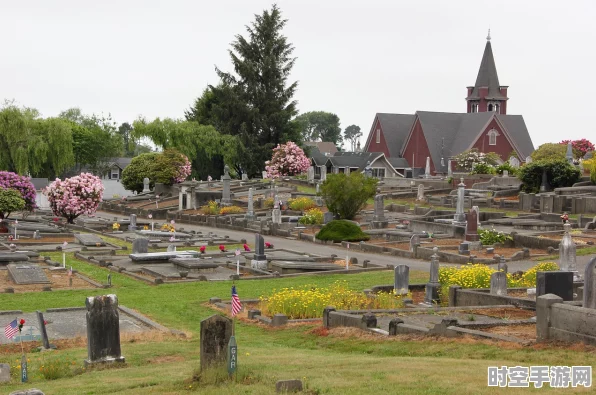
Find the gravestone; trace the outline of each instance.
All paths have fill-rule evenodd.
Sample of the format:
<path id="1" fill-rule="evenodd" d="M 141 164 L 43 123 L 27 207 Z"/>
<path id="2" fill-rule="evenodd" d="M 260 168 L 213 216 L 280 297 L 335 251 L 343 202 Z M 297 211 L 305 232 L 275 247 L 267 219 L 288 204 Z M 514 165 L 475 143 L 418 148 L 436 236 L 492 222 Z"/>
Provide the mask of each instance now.
<path id="1" fill-rule="evenodd" d="M 430 157 L 427 157 L 426 159 L 425 174 L 425 178 L 429 178 L 431 177 L 430 164 Z"/>
<path id="2" fill-rule="evenodd" d="M 458 184 L 457 196 L 456 211 L 453 222 L 456 225 L 463 226 L 466 222 L 466 217 L 464 211 L 464 203 L 465 189 L 465 185 L 462 177 L 460 180 L 460 184 Z"/>
<path id="3" fill-rule="evenodd" d="M 428 305 L 432 305 L 440 302 L 439 294 L 439 290 L 441 286 L 439 282 L 439 264 L 438 247 L 433 247 L 433 255 L 431 256 L 430 273 L 430 278 L 429 283 L 426 284 L 425 293 L 425 299 L 424 304 Z"/>
<path id="4" fill-rule="evenodd" d="M 526 163 L 527 164 L 532 163 L 532 159 L 531 156 L 527 156 L 525 161 Z"/>
<path id="5" fill-rule="evenodd" d="M 420 244 L 420 236 L 416 234 L 414 235 L 412 235 L 410 239 L 410 247 L 409 245 L 410 252 L 414 252 L 415 248 L 419 246 Z"/>
<path id="6" fill-rule="evenodd" d="M 242 176 L 242 181 L 247 181 L 249 180 L 248 175 L 247 173 L 243 173 Z"/>
<path id="7" fill-rule="evenodd" d="M 319 195 L 320 191 L 320 184 L 318 181 L 316 184 L 316 194 Z"/>
<path id="8" fill-rule="evenodd" d="M 262 235 L 256 232 L 255 237 L 255 252 L 252 260 L 251 261 L 251 267 L 256 269 L 267 270 L 267 258 L 265 254 L 265 248 L 264 239 Z"/>
<path id="9" fill-rule="evenodd" d="M 87 329 L 88 359 L 84 361 L 86 366 L 97 363 L 125 362 L 125 358 L 121 354 L 118 300 L 116 295 L 111 294 L 102 296 L 88 297 L 86 301 L 87 312 L 86 315 Z"/>
<path id="10" fill-rule="evenodd" d="M 424 192 L 424 186 L 423 184 L 419 184 L 418 186 L 417 195 L 417 200 L 422 201 L 426 200 L 425 199 Z"/>
<path id="11" fill-rule="evenodd" d="M 570 140 L 567 145 L 566 157 L 567 161 L 571 164 L 573 164 L 573 155 L 572 144 Z"/>
<path id="12" fill-rule="evenodd" d="M 10 380 L 10 364 L 0 363 L 0 383 L 7 382 L 11 381 Z"/>
<path id="13" fill-rule="evenodd" d="M 307 171 L 307 181 L 310 182 L 314 181 L 314 167 L 312 166 L 310 166 Z"/>
<path id="14" fill-rule="evenodd" d="M 459 244 L 458 253 L 461 255 L 470 255 L 470 246 L 468 242 L 463 242 Z"/>
<path id="15" fill-rule="evenodd" d="M 514 156 L 513 156 L 509 158 L 509 164 L 514 168 L 519 168 L 520 164 L 520 162 L 518 158 Z"/>
<path id="16" fill-rule="evenodd" d="M 477 231 L 478 227 L 478 222 L 476 210 L 470 209 L 469 214 L 468 212 L 466 227 L 465 240 L 469 242 L 475 242 L 479 241 L 479 236 Z"/>
<path id="17" fill-rule="evenodd" d="M 574 272 L 555 271 L 548 271 L 546 272 L 537 272 L 536 293 L 536 297 L 548 294 L 553 294 L 563 298 L 564 301 L 573 301 L 573 280 Z"/>
<path id="18" fill-rule="evenodd" d="M 452 161 L 450 160 L 448 160 L 447 169 L 447 177 L 451 177 L 453 176 L 452 167 Z"/>
<path id="19" fill-rule="evenodd" d="M 226 317 L 218 315 L 214 315 L 205 319 L 200 322 L 200 369 L 203 370 L 211 366 L 224 365 L 227 360 L 227 348 L 232 332 L 232 320 Z"/>
<path id="20" fill-rule="evenodd" d="M 38 322 L 38 327 L 40 331 L 41 336 L 42 344 L 45 349 L 50 349 L 50 345 L 47 333 L 45 322 L 43 315 L 40 311 L 36 311 L 36 314 Z"/>
<path id="21" fill-rule="evenodd" d="M 96 247 L 101 246 L 106 246 L 105 241 L 98 236 L 94 234 L 75 234 L 74 236 L 78 243 L 83 245 L 84 246 L 92 246 Z"/>
<path id="22" fill-rule="evenodd" d="M 38 265 L 32 264 L 27 264 L 19 263 L 17 264 L 7 264 L 8 276 L 14 283 L 19 285 L 36 284 L 51 284 L 44 271 Z"/>
<path id="23" fill-rule="evenodd" d="M 167 252 L 175 252 L 176 250 L 176 245 L 172 244 L 169 244 L 167 247 Z"/>
<path id="24" fill-rule="evenodd" d="M 282 223 L 281 214 L 281 210 L 278 208 L 274 208 L 272 211 L 272 222 L 275 224 L 280 224 Z"/>
<path id="25" fill-rule="evenodd" d="M 231 178 L 229 174 L 229 166 L 225 164 L 224 169 L 224 176 L 222 177 L 223 185 L 223 190 L 222 195 L 221 202 L 223 205 L 227 205 L 231 203 L 230 182 Z"/>
<path id="26" fill-rule="evenodd" d="M 472 209 L 473 210 L 476 212 L 477 223 L 477 227 L 478 229 L 481 225 L 480 220 L 480 213 L 479 206 L 473 206 Z"/>
<path id="27" fill-rule="evenodd" d="M 559 245 L 560 267 L 560 271 L 566 271 L 577 272 L 576 261 L 576 246 L 574 242 L 570 233 L 571 228 L 571 224 L 566 223 L 563 225 L 564 229 L 564 234 L 562 239 Z"/>
<path id="28" fill-rule="evenodd" d="M 394 290 L 397 295 L 406 295 L 409 291 L 409 266 L 405 265 L 396 265 L 394 271 Z"/>
<path id="29" fill-rule="evenodd" d="M 0 252 L 0 264 L 10 263 L 11 262 L 28 261 L 29 257 L 24 253 L 17 253 L 13 252 L 7 253 Z"/>
<path id="30" fill-rule="evenodd" d="M 143 180 L 143 188 L 142 192 L 145 193 L 150 192 L 150 186 L 149 188 L 150 183 L 149 178 L 145 177 Z"/>
<path id="31" fill-rule="evenodd" d="M 267 175 L 267 171 L 262 171 L 262 177 L 263 179 L 267 179 L 268 178 Z"/>
<path id="32" fill-rule="evenodd" d="M 503 170 L 503 172 L 502 177 L 507 178 L 509 176 L 508 171 L 509 170 Z"/>
<path id="33" fill-rule="evenodd" d="M 133 231 L 137 230 L 137 218 L 136 214 L 130 214 L 129 219 L 130 224 L 128 226 L 128 230 Z"/>
<path id="34" fill-rule="evenodd" d="M 584 308 L 596 309 L 596 272 L 595 274 L 596 266 L 596 257 L 593 257 L 586 266 L 584 274 L 584 280 L 583 303 Z"/>
<path id="35" fill-rule="evenodd" d="M 144 253 L 148 253 L 148 249 L 149 239 L 140 237 L 142 238 L 137 238 L 133 240 L 132 245 L 132 253 L 135 254 Z"/>
<path id="36" fill-rule="evenodd" d="M 250 187 L 248 191 L 248 202 L 247 213 L 244 217 L 249 220 L 253 220 L 255 219 L 254 210 L 254 188 Z"/>
<path id="37" fill-rule="evenodd" d="M 490 281 L 490 294 L 497 295 L 507 295 L 507 277 L 505 272 L 500 271 L 491 274 Z"/>
<path id="38" fill-rule="evenodd" d="M 333 221 L 334 217 L 333 213 L 329 212 L 326 212 L 324 213 L 323 224 L 326 224 L 332 221 Z"/>
<path id="39" fill-rule="evenodd" d="M 320 168 L 321 172 L 320 179 L 321 181 L 325 181 L 326 180 L 327 168 L 326 166 L 321 166 Z"/>
<path id="40" fill-rule="evenodd" d="M 35 230 L 33 234 L 33 239 L 41 239 L 41 236 L 39 230 Z"/>
<path id="41" fill-rule="evenodd" d="M 548 184 L 548 179 L 546 169 L 544 169 L 542 175 L 542 179 L 540 187 L 540 192 L 549 192 L 551 189 L 551 187 L 549 183 Z"/>
<path id="42" fill-rule="evenodd" d="M 503 271 L 504 273 L 508 273 L 508 266 L 506 263 L 505 257 L 502 255 L 501 254 L 499 261 L 497 269 L 499 271 Z"/>
<path id="43" fill-rule="evenodd" d="M 385 220 L 384 211 L 384 195 L 379 194 L 374 197 L 374 216 L 373 220 L 376 221 L 383 221 Z"/>

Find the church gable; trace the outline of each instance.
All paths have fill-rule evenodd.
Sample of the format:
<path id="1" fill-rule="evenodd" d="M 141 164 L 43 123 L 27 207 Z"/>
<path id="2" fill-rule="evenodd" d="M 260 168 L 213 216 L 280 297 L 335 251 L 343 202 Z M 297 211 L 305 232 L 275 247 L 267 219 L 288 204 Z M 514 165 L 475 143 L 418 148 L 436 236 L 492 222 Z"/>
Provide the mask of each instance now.
<path id="1" fill-rule="evenodd" d="M 389 156 L 389 152 L 386 140 L 383 131 L 381 123 L 377 116 L 376 116 L 369 134 L 365 148 L 365 152 L 381 152 L 388 156 Z"/>
<path id="2" fill-rule="evenodd" d="M 408 162 L 412 168 L 426 168 L 426 158 L 431 156 L 427 141 L 419 118 L 417 116 L 411 131 L 405 143 L 402 155 Z M 433 159 L 431 157 L 431 173 L 435 173 L 435 167 Z"/>
<path id="3" fill-rule="evenodd" d="M 508 133 L 495 117 L 493 117 L 485 128 L 483 128 L 479 135 L 470 148 L 476 148 L 478 151 L 486 153 L 493 152 L 498 154 L 504 162 L 506 161 L 515 150 L 509 139 Z"/>

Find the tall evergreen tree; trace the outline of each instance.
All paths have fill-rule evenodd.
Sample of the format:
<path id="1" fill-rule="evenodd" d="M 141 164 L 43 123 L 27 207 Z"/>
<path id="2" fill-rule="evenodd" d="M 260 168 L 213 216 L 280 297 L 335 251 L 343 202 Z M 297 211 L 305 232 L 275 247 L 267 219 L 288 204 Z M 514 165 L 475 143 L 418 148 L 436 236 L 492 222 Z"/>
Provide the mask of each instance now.
<path id="1" fill-rule="evenodd" d="M 275 4 L 270 11 L 266 10 L 260 15 L 255 15 L 255 20 L 251 25 L 246 27 L 247 37 L 238 34 L 229 51 L 234 69 L 234 73 L 223 71 L 216 67 L 216 71 L 221 80 L 219 86 L 209 86 L 212 95 L 203 94 L 204 101 L 198 104 L 208 104 L 210 114 L 199 119 L 207 119 L 220 133 L 238 135 L 246 149 L 242 156 L 238 170 L 254 176 L 264 169 L 264 163 L 271 155 L 271 151 L 277 144 L 292 141 L 300 143 L 300 131 L 298 125 L 291 120 L 297 113 L 296 102 L 293 98 L 298 82 L 289 83 L 288 79 L 295 60 L 292 56 L 294 48 L 281 33 L 288 20 L 283 19 L 279 9 Z M 193 114 L 187 113 L 187 118 L 193 119 Z"/>

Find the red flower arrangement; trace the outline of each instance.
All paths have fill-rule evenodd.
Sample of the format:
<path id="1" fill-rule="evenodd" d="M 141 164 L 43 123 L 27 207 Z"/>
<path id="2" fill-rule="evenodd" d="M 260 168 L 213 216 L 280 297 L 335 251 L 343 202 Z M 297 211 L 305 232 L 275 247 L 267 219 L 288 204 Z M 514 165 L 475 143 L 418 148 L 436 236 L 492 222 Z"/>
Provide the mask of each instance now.
<path id="1" fill-rule="evenodd" d="M 225 246 L 224 245 L 220 245 L 219 248 L 220 252 L 226 252 Z"/>
<path id="2" fill-rule="evenodd" d="M 269 242 L 265 242 L 265 247 L 268 248 L 272 248 L 274 247 L 273 244 L 272 244 Z"/>
<path id="3" fill-rule="evenodd" d="M 205 248 L 205 246 L 201 246 L 200 249 L 199 249 L 201 253 L 205 253 L 206 246 Z"/>
<path id="4" fill-rule="evenodd" d="M 19 333 L 20 332 L 21 332 L 24 325 L 26 321 L 24 319 L 20 319 L 18 326 Z"/>
<path id="5" fill-rule="evenodd" d="M 244 244 L 243 247 L 245 251 L 250 251 L 250 249 L 248 245 L 246 244 Z"/>
<path id="6" fill-rule="evenodd" d="M 569 218 L 567 213 L 565 213 L 559 217 L 562 219 L 563 224 L 565 224 L 568 220 Z"/>

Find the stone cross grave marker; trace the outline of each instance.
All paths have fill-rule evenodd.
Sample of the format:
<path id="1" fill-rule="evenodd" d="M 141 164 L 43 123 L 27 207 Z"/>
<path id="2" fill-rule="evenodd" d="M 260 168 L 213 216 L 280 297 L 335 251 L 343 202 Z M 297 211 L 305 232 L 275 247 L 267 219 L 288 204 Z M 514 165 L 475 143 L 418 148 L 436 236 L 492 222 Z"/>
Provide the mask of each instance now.
<path id="1" fill-rule="evenodd" d="M 132 253 L 135 254 L 144 253 L 148 253 L 148 249 L 149 239 L 141 237 L 140 238 L 136 238 L 132 243 Z"/>
<path id="2" fill-rule="evenodd" d="M 150 192 L 150 186 L 149 188 L 150 182 L 149 178 L 145 177 L 143 180 L 143 188 L 142 192 Z"/>
<path id="3" fill-rule="evenodd" d="M 584 274 L 584 280 L 583 303 L 584 308 L 596 309 L 596 272 L 595 274 L 596 266 L 596 257 L 593 257 L 586 266 Z"/>
<path id="4" fill-rule="evenodd" d="M 78 242 L 84 246 L 106 246 L 105 241 L 98 236 L 94 234 L 75 234 L 74 236 L 77 240 Z"/>
<path id="5" fill-rule="evenodd" d="M 473 242 L 479 241 L 479 236 L 477 232 L 478 226 L 478 221 L 477 212 L 471 208 L 468 214 L 466 226 L 465 240 Z"/>
<path id="6" fill-rule="evenodd" d="M 409 266 L 405 265 L 396 265 L 394 271 L 394 289 L 397 295 L 406 295 L 409 291 Z"/>
<path id="7" fill-rule="evenodd" d="M 19 285 L 34 284 L 51 284 L 45 273 L 38 265 L 32 264 L 24 264 L 20 263 L 18 264 L 11 264 L 7 265 L 8 277 L 15 283 Z"/>
<path id="8" fill-rule="evenodd" d="M 218 315 L 214 315 L 205 319 L 200 322 L 200 369 L 203 370 L 210 366 L 225 364 L 227 359 L 227 348 L 232 332 L 232 320 L 226 317 Z"/>
<path id="9" fill-rule="evenodd" d="M 87 314 L 86 312 L 87 331 L 88 353 L 88 359 L 84 361 L 86 365 L 97 363 L 112 362 L 125 362 L 125 358 L 121 355 L 120 334 L 118 304 L 118 300 L 116 295 L 111 294 L 102 296 L 88 297 L 86 300 Z"/>
<path id="10" fill-rule="evenodd" d="M 507 295 L 507 281 L 506 272 L 495 272 L 491 274 L 490 281 L 490 294 L 497 295 Z"/>
<path id="11" fill-rule="evenodd" d="M 426 284 L 425 295 L 425 304 L 432 305 L 440 301 L 439 296 L 440 283 L 439 282 L 439 264 L 438 247 L 433 247 L 433 255 L 431 256 L 430 275 L 429 283 Z"/>
<path id="12" fill-rule="evenodd" d="M 426 200 L 425 199 L 424 191 L 425 193 L 425 188 L 423 184 L 419 184 L 418 186 L 417 193 L 417 200 L 422 201 Z"/>
<path id="13" fill-rule="evenodd" d="M 130 221 L 128 228 L 130 231 L 134 231 L 137 230 L 137 218 L 136 214 L 130 214 L 129 219 L 129 223 Z"/>
<path id="14" fill-rule="evenodd" d="M 509 164 L 514 168 L 519 168 L 520 164 L 520 162 L 518 158 L 514 156 L 513 156 L 509 158 Z"/>

